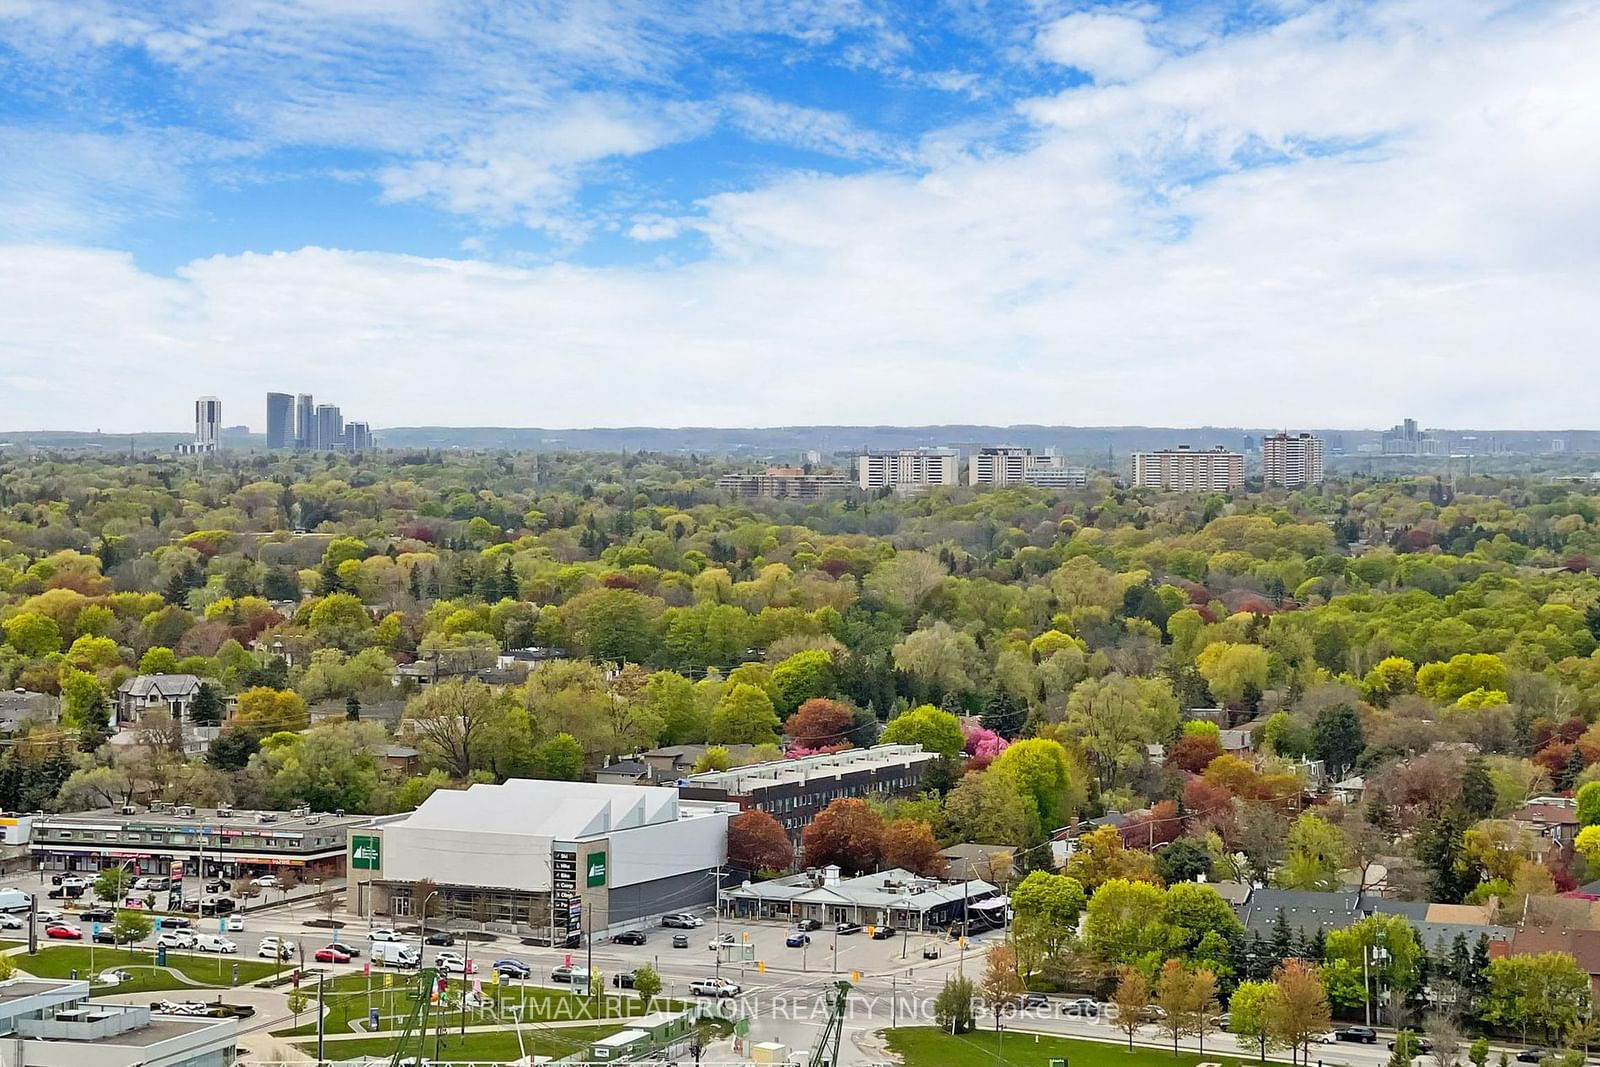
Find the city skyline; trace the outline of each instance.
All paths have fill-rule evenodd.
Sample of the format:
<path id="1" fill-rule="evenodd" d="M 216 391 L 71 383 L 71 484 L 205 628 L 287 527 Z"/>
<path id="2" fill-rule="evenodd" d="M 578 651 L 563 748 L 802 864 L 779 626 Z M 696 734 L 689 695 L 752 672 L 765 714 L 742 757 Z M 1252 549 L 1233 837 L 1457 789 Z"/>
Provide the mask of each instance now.
<path id="1" fill-rule="evenodd" d="M 1434 410 L 1455 425 L 1594 425 L 1579 391 L 1547 388 L 1588 356 L 1597 213 L 1585 176 L 1593 171 L 1599 11 L 1562 4 L 1448 5 L 1418 1 L 995 6 L 929 21 L 912 5 L 743 8 L 719 21 L 694 8 L 603 3 L 536 15 L 485 2 L 466 20 L 434 5 L 214 5 L 19 5 L 0 16 L 9 101 L 0 112 L 0 334 L 7 338 L 0 423 L 141 430 L 162 395 L 258 395 L 289 379 L 330 395 L 362 395 L 387 425 L 650 425 L 1251 422 L 1259 411 L 1286 425 L 1387 426 L 1393 409 Z"/>

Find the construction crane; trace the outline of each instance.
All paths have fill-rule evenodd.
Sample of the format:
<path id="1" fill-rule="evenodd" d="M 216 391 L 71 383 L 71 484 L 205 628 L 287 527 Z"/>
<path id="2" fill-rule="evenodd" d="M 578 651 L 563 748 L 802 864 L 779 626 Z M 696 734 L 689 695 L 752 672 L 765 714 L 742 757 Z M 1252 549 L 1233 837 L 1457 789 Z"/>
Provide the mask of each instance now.
<path id="1" fill-rule="evenodd" d="M 840 1048 L 848 998 L 852 985 L 846 981 L 834 983 L 833 998 L 819 1038 L 811 1053 L 807 1067 L 838 1067 Z"/>
<path id="2" fill-rule="evenodd" d="M 436 972 L 432 967 L 420 970 L 418 989 L 404 1026 L 396 1042 L 394 1051 L 389 1061 L 389 1067 L 402 1067 L 402 1064 L 423 1063 L 428 1031 L 429 1010 L 433 996 Z M 411 1060 L 404 1059 L 406 1046 L 414 1031 L 418 1034 L 417 1055 Z"/>

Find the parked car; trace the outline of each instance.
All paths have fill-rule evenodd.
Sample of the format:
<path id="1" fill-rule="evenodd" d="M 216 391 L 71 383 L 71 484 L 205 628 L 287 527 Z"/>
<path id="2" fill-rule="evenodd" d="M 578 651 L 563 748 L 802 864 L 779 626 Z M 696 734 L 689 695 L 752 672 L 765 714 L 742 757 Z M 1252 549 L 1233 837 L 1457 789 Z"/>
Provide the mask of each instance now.
<path id="1" fill-rule="evenodd" d="M 533 972 L 529 964 L 517 959 L 508 958 L 495 961 L 492 970 L 507 978 L 526 979 L 531 978 Z"/>
<path id="2" fill-rule="evenodd" d="M 54 939 L 81 940 L 83 935 L 77 927 L 64 923 L 52 923 L 46 927 L 45 932 L 47 937 Z"/>
<path id="3" fill-rule="evenodd" d="M 575 970 L 571 967 L 562 965 L 553 969 L 551 973 L 551 980 L 556 983 L 571 984 L 574 982 Z"/>
<path id="4" fill-rule="evenodd" d="M 349 954 L 332 946 L 327 946 L 317 950 L 314 954 L 314 961 L 321 963 L 348 963 L 351 959 Z"/>
<path id="5" fill-rule="evenodd" d="M 634 930 L 621 932 L 612 937 L 612 942 L 616 944 L 631 945 L 646 945 L 646 935 L 641 931 Z"/>
<path id="6" fill-rule="evenodd" d="M 39 922 L 47 924 L 53 922 L 63 921 L 65 914 L 58 910 L 46 908 L 37 910 L 36 917 Z"/>
<path id="7" fill-rule="evenodd" d="M 220 879 L 210 879 L 205 882 L 203 886 L 203 891 L 207 893 L 216 894 L 222 894 L 227 892 L 229 887 L 227 883 Z"/>
<path id="8" fill-rule="evenodd" d="M 1348 1026 L 1337 1028 L 1333 1032 L 1337 1041 L 1373 1044 L 1377 1042 L 1377 1034 L 1375 1030 L 1369 1027 L 1361 1026 Z"/>
<path id="9" fill-rule="evenodd" d="M 370 931 L 369 936 L 369 940 L 375 942 L 398 942 L 402 940 L 400 936 L 397 932 L 390 928 L 378 927 Z"/>
<path id="10" fill-rule="evenodd" d="M 457 942 L 455 937 L 449 930 L 438 930 L 425 935 L 424 944 L 432 946 L 452 946 Z"/>
<path id="11" fill-rule="evenodd" d="M 98 931 L 93 933 L 91 938 L 94 943 L 113 945 L 117 944 L 116 938 L 109 927 L 103 927 Z"/>
<path id="12" fill-rule="evenodd" d="M 1098 1018 L 1101 1012 L 1101 1006 L 1099 1002 L 1091 998 L 1079 998 L 1070 1002 L 1064 1007 L 1063 1011 L 1066 1016 L 1084 1018 Z"/>
<path id="13" fill-rule="evenodd" d="M 938 945 L 933 943 L 929 943 L 924 946 L 922 952 L 923 959 L 927 960 L 931 960 L 940 958 L 940 949 Z"/>
<path id="14" fill-rule="evenodd" d="M 24 928 L 26 924 L 22 919 L 10 914 L 0 914 L 0 929 L 15 930 L 20 930 Z"/>
<path id="15" fill-rule="evenodd" d="M 279 888 L 282 884 L 277 876 L 269 874 L 253 878 L 250 883 L 251 886 L 262 889 L 275 888 Z"/>
<path id="16" fill-rule="evenodd" d="M 244 916 L 234 915 L 230 915 L 226 921 L 226 928 L 228 932 L 241 932 L 246 930 Z"/>
<path id="17" fill-rule="evenodd" d="M 708 944 L 708 949 L 715 951 L 724 946 L 732 946 L 737 944 L 737 939 L 733 933 L 723 933 L 713 938 Z"/>
<path id="18" fill-rule="evenodd" d="M 85 922 L 100 922 L 107 923 L 114 922 L 116 917 L 115 912 L 109 909 L 100 909 L 87 909 L 80 912 L 78 916 L 79 920 Z M 0 927 L 5 926 L 4 919 L 11 916 L 0 917 Z"/>
<path id="19" fill-rule="evenodd" d="M 163 918 L 162 925 L 164 929 L 171 929 L 184 930 L 192 928 L 192 924 L 188 918 L 168 916 Z"/>
<path id="20" fill-rule="evenodd" d="M 434 964 L 437 969 L 445 973 L 456 973 L 465 974 L 467 965 L 464 957 L 454 952 L 440 952 L 435 957 Z"/>
<path id="21" fill-rule="evenodd" d="M 662 927 L 690 929 L 701 927 L 705 921 L 698 916 L 688 913 L 677 913 L 663 916 L 662 921 Z"/>
<path id="22" fill-rule="evenodd" d="M 796 924 L 796 928 L 803 932 L 811 932 L 820 930 L 822 925 L 821 921 L 813 918 L 800 919 Z"/>
<path id="23" fill-rule="evenodd" d="M 200 951 L 207 952 L 215 952 L 221 954 L 233 954 L 237 952 L 237 947 L 236 943 L 218 934 L 200 934 L 195 937 L 195 948 Z"/>
<path id="24" fill-rule="evenodd" d="M 742 988 L 736 983 L 724 978 L 709 978 L 689 982 L 689 990 L 692 995 L 701 996 L 724 997 L 736 996 L 740 994 Z"/>
<path id="25" fill-rule="evenodd" d="M 90 883 L 84 876 L 70 874 L 64 875 L 58 874 L 51 877 L 52 886 L 68 886 L 82 888 L 87 888 Z"/>
<path id="26" fill-rule="evenodd" d="M 1414 1034 L 1412 1039 L 1413 1043 L 1414 1055 L 1420 1055 L 1432 1053 L 1434 1047 L 1431 1040 L 1425 1037 Z M 1396 1041 L 1389 1041 L 1387 1047 L 1392 1051 L 1396 1048 Z"/>
<path id="27" fill-rule="evenodd" d="M 64 884 L 48 891 L 47 895 L 48 899 L 56 899 L 60 900 L 81 898 L 87 890 L 82 886 Z"/>
<path id="28" fill-rule="evenodd" d="M 1050 1002 L 1044 994 L 1035 992 L 1025 992 L 1019 996 L 1020 1006 L 1025 1009 L 1047 1008 Z"/>
<path id="29" fill-rule="evenodd" d="M 685 949 L 689 948 L 689 939 L 687 935 L 683 934 L 675 934 L 671 940 L 671 947 L 675 949 Z"/>
<path id="30" fill-rule="evenodd" d="M 219 916 L 233 912 L 237 906 L 235 901 L 230 897 L 205 898 L 198 903 L 198 913 L 203 916 Z"/>
<path id="31" fill-rule="evenodd" d="M 158 948 L 181 949 L 191 949 L 195 947 L 196 941 L 195 935 L 191 932 L 186 930 L 165 930 L 156 937 L 155 944 Z"/>
<path id="32" fill-rule="evenodd" d="M 795 932 L 788 935 L 785 942 L 786 947 L 803 947 L 809 944 L 810 938 L 808 934 L 801 932 Z"/>
<path id="33" fill-rule="evenodd" d="M 885 940 L 893 938 L 897 932 L 894 927 L 886 925 L 873 926 L 870 936 L 872 940 Z"/>
<path id="34" fill-rule="evenodd" d="M 835 925 L 835 933 L 841 935 L 847 935 L 861 932 L 863 928 L 860 924 L 853 922 L 842 922 Z"/>
<path id="35" fill-rule="evenodd" d="M 1537 1064 L 1550 1054 L 1548 1050 L 1540 1047 L 1534 1047 L 1519 1051 L 1515 1057 L 1516 1062 Z"/>
<path id="36" fill-rule="evenodd" d="M 612 983 L 616 988 L 625 989 L 630 989 L 635 988 L 635 973 L 627 971 L 619 971 L 613 975 Z"/>

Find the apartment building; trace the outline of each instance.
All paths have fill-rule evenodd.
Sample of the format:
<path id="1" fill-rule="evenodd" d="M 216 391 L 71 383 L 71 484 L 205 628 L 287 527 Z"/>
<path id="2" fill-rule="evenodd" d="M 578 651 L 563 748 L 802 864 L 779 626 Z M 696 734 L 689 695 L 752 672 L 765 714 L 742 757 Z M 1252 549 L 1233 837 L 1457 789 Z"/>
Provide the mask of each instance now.
<path id="1" fill-rule="evenodd" d="M 832 473 L 808 474 L 801 468 L 781 468 L 773 467 L 761 473 L 723 475 L 716 483 L 717 489 L 739 497 L 812 501 L 849 492 L 855 485 L 847 476 Z"/>
<path id="2" fill-rule="evenodd" d="M 269 450 L 282 450 L 291 447 L 294 442 L 294 398 L 289 393 L 267 392 L 267 422 L 266 445 Z"/>
<path id="3" fill-rule="evenodd" d="M 1130 462 L 1130 481 L 1133 486 L 1175 491 L 1227 492 L 1242 487 L 1244 480 L 1244 456 L 1219 445 L 1209 449 L 1194 449 L 1186 444 L 1176 448 L 1133 453 Z"/>
<path id="4" fill-rule="evenodd" d="M 1308 433 L 1280 433 L 1262 438 L 1262 465 L 1263 479 L 1267 485 L 1294 488 L 1320 484 L 1324 478 L 1324 444 L 1322 440 Z"/>
<path id="5" fill-rule="evenodd" d="M 1037 455 L 1031 448 L 1003 446 L 980 449 L 969 458 L 969 485 L 981 486 L 1029 485 L 1054 488 L 1083 488 L 1087 486 L 1088 470 L 1080 467 L 1069 467 L 1053 448 Z"/>
<path id="6" fill-rule="evenodd" d="M 946 448 L 920 448 L 865 453 L 857 458 L 857 485 L 864 490 L 893 489 L 900 492 L 919 492 L 934 486 L 959 484 L 960 464 L 958 451 Z"/>

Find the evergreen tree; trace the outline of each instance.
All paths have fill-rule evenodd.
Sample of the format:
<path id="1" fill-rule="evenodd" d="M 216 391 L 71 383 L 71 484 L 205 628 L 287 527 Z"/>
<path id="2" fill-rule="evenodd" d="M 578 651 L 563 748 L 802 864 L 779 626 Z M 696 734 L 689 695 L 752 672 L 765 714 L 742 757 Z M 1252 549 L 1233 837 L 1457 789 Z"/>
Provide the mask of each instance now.
<path id="1" fill-rule="evenodd" d="M 361 714 L 361 704 L 359 700 L 355 695 L 350 695 L 346 701 L 346 720 L 354 722 L 360 720 Z"/>
<path id="2" fill-rule="evenodd" d="M 1562 790 L 1570 790 L 1577 777 L 1584 771 L 1585 763 L 1581 750 L 1575 745 L 1572 749 L 1566 764 L 1556 780 L 1558 787 Z"/>
<path id="3" fill-rule="evenodd" d="M 1461 787 L 1460 805 L 1464 812 L 1474 820 L 1487 819 L 1493 812 L 1495 801 L 1495 790 L 1485 760 L 1480 757 L 1474 757 L 1468 761 L 1463 775 Z"/>
<path id="4" fill-rule="evenodd" d="M 224 710 L 222 700 L 215 686 L 208 682 L 202 682 L 191 706 L 189 714 L 191 722 L 198 726 L 213 726 L 222 724 Z"/>
<path id="5" fill-rule="evenodd" d="M 1284 910 L 1280 906 L 1275 920 L 1272 934 L 1271 951 L 1278 963 L 1293 956 L 1293 935 Z"/>
<path id="6" fill-rule="evenodd" d="M 1008 739 L 1014 739 L 1019 735 L 1026 720 L 1026 709 L 1020 706 L 1004 688 L 996 688 L 986 699 L 980 721 L 984 727 Z"/>

